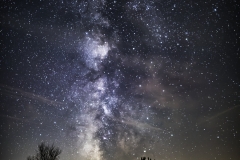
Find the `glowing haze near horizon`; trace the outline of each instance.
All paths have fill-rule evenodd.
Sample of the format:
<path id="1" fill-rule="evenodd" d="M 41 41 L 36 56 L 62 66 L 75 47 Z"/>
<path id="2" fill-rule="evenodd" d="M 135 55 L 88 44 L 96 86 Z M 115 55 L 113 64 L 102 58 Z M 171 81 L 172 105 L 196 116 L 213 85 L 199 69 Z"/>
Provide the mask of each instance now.
<path id="1" fill-rule="evenodd" d="M 164 1 L 152 0 L 82 0 L 22 1 L 7 0 L 1 2 L 0 44 L 1 48 L 0 69 L 0 159 L 9 160 L 24 160 L 29 155 L 34 155 L 38 144 L 43 141 L 50 144 L 54 144 L 63 150 L 60 159 L 79 160 L 83 159 L 92 160 L 101 160 L 140 159 L 143 155 L 158 160 L 210 160 L 214 159 L 225 160 L 236 160 L 240 158 L 239 150 L 240 146 L 240 129 L 239 125 L 240 115 L 239 43 L 240 39 L 239 28 L 239 5 L 235 0 L 229 1 L 225 0 L 219 1 L 215 0 L 203 1 L 198 0 L 186 1 L 168 0 Z"/>

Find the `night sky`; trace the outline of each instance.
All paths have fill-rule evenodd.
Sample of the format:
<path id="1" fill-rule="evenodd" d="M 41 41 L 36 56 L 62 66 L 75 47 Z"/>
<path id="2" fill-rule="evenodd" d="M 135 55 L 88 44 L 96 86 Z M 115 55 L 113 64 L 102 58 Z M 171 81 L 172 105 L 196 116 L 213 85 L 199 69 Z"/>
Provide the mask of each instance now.
<path id="1" fill-rule="evenodd" d="M 235 0 L 88 0 L 1 0 L 0 5 L 0 137 L 0 160 L 24 160 L 30 155 L 34 155 L 38 144 L 43 141 L 49 144 L 53 143 L 63 151 L 59 158 L 63 160 L 136 160 L 144 156 L 159 160 L 240 160 L 240 154 L 240 19 L 240 5 Z"/>

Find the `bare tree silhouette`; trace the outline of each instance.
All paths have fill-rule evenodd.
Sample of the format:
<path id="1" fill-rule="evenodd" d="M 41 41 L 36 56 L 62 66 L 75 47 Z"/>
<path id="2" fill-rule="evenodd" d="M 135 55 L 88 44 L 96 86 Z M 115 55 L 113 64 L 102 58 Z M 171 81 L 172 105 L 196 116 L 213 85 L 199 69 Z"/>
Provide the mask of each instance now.
<path id="1" fill-rule="evenodd" d="M 57 147 L 53 145 L 55 144 L 50 145 L 46 145 L 43 141 L 42 143 L 38 145 L 38 150 L 36 151 L 36 155 L 34 156 L 29 156 L 28 155 L 27 160 L 58 160 L 61 153 L 62 151 Z"/>
<path id="2" fill-rule="evenodd" d="M 146 160 L 146 157 L 141 157 L 141 160 Z M 152 159 L 148 157 L 147 160 L 151 160 Z M 154 160 L 155 160 L 155 159 L 154 158 Z"/>

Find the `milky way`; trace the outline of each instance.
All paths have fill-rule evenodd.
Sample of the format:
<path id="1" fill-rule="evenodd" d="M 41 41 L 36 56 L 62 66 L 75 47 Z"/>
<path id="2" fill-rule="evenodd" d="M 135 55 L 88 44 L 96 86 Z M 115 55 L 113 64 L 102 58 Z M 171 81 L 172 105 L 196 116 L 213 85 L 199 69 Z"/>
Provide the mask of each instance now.
<path id="1" fill-rule="evenodd" d="M 43 141 L 57 146 L 63 150 L 60 159 L 80 160 L 78 159 L 101 160 L 139 159 L 144 156 L 150 157 L 157 160 L 216 159 L 238 159 L 240 155 L 238 151 L 240 147 L 240 129 L 238 123 L 240 116 L 239 75 L 238 71 L 239 65 L 239 6 L 236 1 L 190 1 L 126 0 L 122 1 L 92 0 L 57 0 L 49 1 L 41 0 L 39 1 L 3 1 L 0 7 L 1 15 L 0 42 L 1 50 L 0 69 L 1 73 L 0 84 L 0 120 L 0 159 L 25 159 L 29 155 L 34 155 L 38 144 Z"/>

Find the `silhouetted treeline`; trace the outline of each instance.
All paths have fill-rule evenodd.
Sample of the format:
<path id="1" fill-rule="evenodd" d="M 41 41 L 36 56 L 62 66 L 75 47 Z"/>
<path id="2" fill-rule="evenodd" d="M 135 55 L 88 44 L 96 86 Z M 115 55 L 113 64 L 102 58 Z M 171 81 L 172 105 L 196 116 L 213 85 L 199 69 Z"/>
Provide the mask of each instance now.
<path id="1" fill-rule="evenodd" d="M 38 150 L 36 150 L 36 155 L 32 156 L 28 156 L 27 159 L 28 160 L 59 160 L 59 156 L 61 153 L 62 151 L 57 147 L 53 145 L 55 144 L 50 145 L 46 145 L 43 141 L 42 143 L 38 145 Z M 152 160 L 151 158 L 147 157 L 141 157 L 141 160 Z"/>

